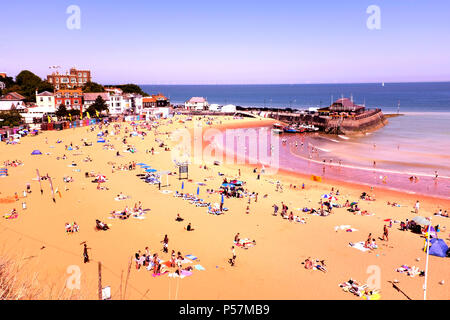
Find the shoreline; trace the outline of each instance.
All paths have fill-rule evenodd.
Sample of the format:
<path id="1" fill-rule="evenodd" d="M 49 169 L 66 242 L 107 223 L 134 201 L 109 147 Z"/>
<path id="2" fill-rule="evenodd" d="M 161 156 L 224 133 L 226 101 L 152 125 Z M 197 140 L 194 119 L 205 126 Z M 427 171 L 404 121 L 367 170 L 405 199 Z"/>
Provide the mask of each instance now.
<path id="1" fill-rule="evenodd" d="M 442 201 L 448 206 L 450 206 L 450 198 L 448 197 L 434 196 L 430 195 L 387 186 L 374 185 L 373 190 L 384 195 L 392 194 L 396 197 L 405 198 L 412 201 L 420 199 L 426 201 L 432 202 L 437 200 Z M 231 123 L 218 125 L 214 125 L 209 127 L 223 131 L 229 129 L 243 129 L 263 127 L 280 121 L 273 119 L 256 119 L 247 121 L 244 123 Z M 367 192 L 370 191 L 371 184 L 367 183 L 324 177 L 322 177 L 322 184 L 332 187 L 342 184 L 354 190 L 363 190 Z M 302 179 L 309 183 L 313 182 L 310 178 L 312 174 L 305 173 L 283 168 L 279 168 L 277 174 L 281 174 L 285 178 L 291 179 L 293 175 L 297 178 Z M 261 169 L 262 165 L 258 164 L 253 165 L 246 163 L 242 165 L 243 167 L 250 168 L 256 168 Z M 232 164 L 224 164 L 228 167 L 238 169 L 241 165 Z M 203 140 L 203 150 L 209 143 Z M 383 172 L 389 172 L 389 170 L 379 170 Z M 370 170 L 370 168 L 366 168 L 364 170 Z"/>

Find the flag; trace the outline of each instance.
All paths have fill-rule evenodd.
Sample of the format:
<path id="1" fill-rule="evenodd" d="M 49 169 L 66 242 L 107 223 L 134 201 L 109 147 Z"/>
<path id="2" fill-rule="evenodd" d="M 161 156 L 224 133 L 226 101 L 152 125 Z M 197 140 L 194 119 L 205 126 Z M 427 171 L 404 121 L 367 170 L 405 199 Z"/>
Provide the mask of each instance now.
<path id="1" fill-rule="evenodd" d="M 86 112 L 86 117 L 87 115 L 88 119 L 90 119 L 90 115 L 89 112 Z"/>
<path id="2" fill-rule="evenodd" d="M 70 121 L 72 121 L 72 117 L 70 113 L 69 116 Z"/>
<path id="3" fill-rule="evenodd" d="M 221 198 L 221 202 L 223 205 L 224 201 L 224 196 L 222 193 Z"/>
<path id="4" fill-rule="evenodd" d="M 311 177 L 312 182 L 313 181 L 322 182 L 322 177 L 317 176 L 313 175 Z"/>
<path id="5" fill-rule="evenodd" d="M 48 123 L 52 122 L 51 121 L 51 117 L 50 116 L 46 116 L 48 117 Z"/>
<path id="6" fill-rule="evenodd" d="M 182 189 L 183 191 L 184 187 L 184 182 L 182 182 L 181 190 Z"/>
<path id="7" fill-rule="evenodd" d="M 198 186 L 197 190 L 197 194 L 198 196 L 200 192 L 200 188 Z"/>
<path id="8" fill-rule="evenodd" d="M 97 117 L 99 117 L 99 113 L 96 109 L 96 113 Z"/>

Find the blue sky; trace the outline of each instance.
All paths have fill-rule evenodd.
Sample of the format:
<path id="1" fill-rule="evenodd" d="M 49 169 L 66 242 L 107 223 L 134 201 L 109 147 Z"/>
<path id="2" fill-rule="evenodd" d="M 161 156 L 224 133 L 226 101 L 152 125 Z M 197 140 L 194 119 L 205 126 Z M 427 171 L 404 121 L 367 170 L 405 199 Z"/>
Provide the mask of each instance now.
<path id="1" fill-rule="evenodd" d="M 303 1 L 299 0 L 257 1 L 250 0 L 206 1 L 154 1 L 150 0 L 104 1 L 59 0 L 55 1 L 0 1 L 1 14 L 0 51 L 0 70 L 14 76 L 21 70 L 28 69 L 43 77 L 48 73 L 50 65 L 60 65 L 63 72 L 73 66 L 91 69 L 94 81 L 105 84 L 132 82 L 140 84 L 229 84 L 371 82 L 450 81 L 450 0 L 329 0 Z M 365 12 L 369 5 L 378 5 L 381 10 L 381 30 L 369 30 L 365 24 L 370 15 Z M 71 31 L 65 26 L 69 15 L 65 10 L 71 5 L 78 5 L 81 11 L 81 29 Z"/>

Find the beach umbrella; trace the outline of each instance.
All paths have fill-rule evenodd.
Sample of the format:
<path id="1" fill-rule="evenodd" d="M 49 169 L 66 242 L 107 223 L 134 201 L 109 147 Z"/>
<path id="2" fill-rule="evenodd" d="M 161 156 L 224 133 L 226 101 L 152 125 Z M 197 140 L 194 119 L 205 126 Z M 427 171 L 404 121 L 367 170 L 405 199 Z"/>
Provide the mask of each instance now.
<path id="1" fill-rule="evenodd" d="M 358 204 L 358 202 L 354 202 L 350 203 L 350 207 L 351 206 Z"/>
<path id="2" fill-rule="evenodd" d="M 141 168 L 146 169 L 151 168 L 151 166 L 145 165 L 143 166 L 141 166 Z"/>
<path id="3" fill-rule="evenodd" d="M 183 190 L 184 188 L 184 180 L 182 183 L 181 189 Z"/>
<path id="4" fill-rule="evenodd" d="M 200 192 L 200 188 L 198 186 L 197 190 L 197 194 L 198 196 Z"/>
<path id="5" fill-rule="evenodd" d="M 221 202 L 223 205 L 224 201 L 224 196 L 222 193 L 221 198 Z"/>
<path id="6" fill-rule="evenodd" d="M 138 163 L 135 165 L 144 166 L 148 164 L 142 163 Z"/>
<path id="7" fill-rule="evenodd" d="M 432 223 L 427 219 L 426 218 L 419 216 L 417 216 L 412 219 L 412 222 L 413 220 L 416 224 L 423 225 L 429 225 Z"/>
<path id="8" fill-rule="evenodd" d="M 30 154 L 33 155 L 42 155 L 41 151 L 37 150 L 35 150 Z"/>
<path id="9" fill-rule="evenodd" d="M 152 173 L 158 171 L 155 169 L 146 169 L 145 172 Z"/>
<path id="10" fill-rule="evenodd" d="M 329 198 L 329 195 L 328 194 L 324 194 L 320 197 L 327 199 Z"/>
<path id="11" fill-rule="evenodd" d="M 334 196 L 330 196 L 328 199 L 331 201 L 337 201 L 338 199 Z"/>

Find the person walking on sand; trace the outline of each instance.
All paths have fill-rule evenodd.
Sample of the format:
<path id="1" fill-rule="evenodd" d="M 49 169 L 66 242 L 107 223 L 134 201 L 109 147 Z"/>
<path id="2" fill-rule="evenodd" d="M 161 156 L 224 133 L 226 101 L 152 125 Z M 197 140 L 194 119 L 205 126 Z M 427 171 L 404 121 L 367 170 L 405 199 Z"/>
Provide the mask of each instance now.
<path id="1" fill-rule="evenodd" d="M 89 259 L 88 250 L 92 248 L 88 248 L 86 243 L 84 243 L 83 255 L 84 259 L 84 263 L 88 263 L 90 261 Z"/>
<path id="2" fill-rule="evenodd" d="M 163 252 L 168 253 L 168 244 L 169 240 L 167 234 L 166 234 L 162 242 L 163 242 Z"/>
<path id="3" fill-rule="evenodd" d="M 415 206 L 415 213 L 418 214 L 419 213 L 420 205 L 419 200 L 417 200 Z"/>
<path id="4" fill-rule="evenodd" d="M 273 215 L 276 216 L 277 216 L 278 209 L 279 209 L 277 205 L 275 203 L 272 207 L 274 208 L 274 212 Z"/>
<path id="5" fill-rule="evenodd" d="M 386 241 L 388 241 L 388 229 L 386 225 L 384 225 L 383 235 L 382 239 Z"/>
<path id="6" fill-rule="evenodd" d="M 230 265 L 233 266 L 235 265 L 236 255 L 235 248 L 233 245 L 231 248 L 232 256 L 231 260 L 230 258 L 229 261 Z"/>

